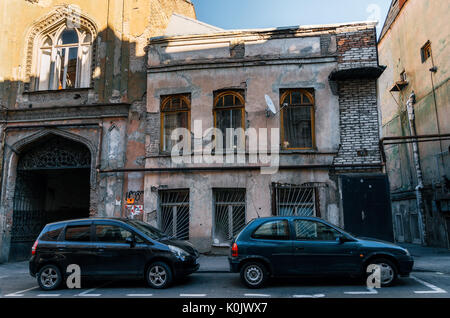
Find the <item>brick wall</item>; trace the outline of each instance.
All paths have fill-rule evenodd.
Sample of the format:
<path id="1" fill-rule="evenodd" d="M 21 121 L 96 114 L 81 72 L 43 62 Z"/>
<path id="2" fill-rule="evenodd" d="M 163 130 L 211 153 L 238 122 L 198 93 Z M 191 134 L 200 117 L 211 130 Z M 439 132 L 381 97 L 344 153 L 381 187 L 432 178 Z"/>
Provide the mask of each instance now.
<path id="1" fill-rule="evenodd" d="M 339 82 L 339 100 L 341 145 L 338 154 L 334 160 L 334 164 L 338 165 L 343 164 L 377 164 L 381 163 L 381 157 L 379 149 L 379 129 L 376 80 L 360 79 Z"/>
<path id="2" fill-rule="evenodd" d="M 150 136 L 150 142 L 146 146 L 146 157 L 158 156 L 160 151 L 160 139 L 157 137 L 160 136 L 160 113 L 152 113 L 148 112 L 146 118 L 146 132 L 147 136 Z"/>
<path id="3" fill-rule="evenodd" d="M 356 30 L 342 30 L 349 32 L 338 33 L 337 37 L 338 67 L 339 70 L 348 69 L 358 67 L 374 67 L 378 66 L 376 39 L 376 35 L 375 28 L 368 28 L 370 29 Z"/>

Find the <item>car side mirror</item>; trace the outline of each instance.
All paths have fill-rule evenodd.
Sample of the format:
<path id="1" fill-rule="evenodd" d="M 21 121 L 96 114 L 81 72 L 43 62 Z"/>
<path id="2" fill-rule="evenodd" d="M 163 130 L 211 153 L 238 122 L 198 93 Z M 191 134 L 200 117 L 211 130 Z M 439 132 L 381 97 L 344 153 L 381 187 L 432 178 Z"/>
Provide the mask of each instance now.
<path id="1" fill-rule="evenodd" d="M 126 239 L 126 243 L 130 244 L 130 247 L 134 247 L 136 243 L 135 239 L 133 238 L 135 237 L 127 237 Z"/>
<path id="2" fill-rule="evenodd" d="M 339 235 L 336 239 L 336 241 L 340 244 L 342 244 L 346 242 L 347 240 L 345 236 L 343 235 Z"/>

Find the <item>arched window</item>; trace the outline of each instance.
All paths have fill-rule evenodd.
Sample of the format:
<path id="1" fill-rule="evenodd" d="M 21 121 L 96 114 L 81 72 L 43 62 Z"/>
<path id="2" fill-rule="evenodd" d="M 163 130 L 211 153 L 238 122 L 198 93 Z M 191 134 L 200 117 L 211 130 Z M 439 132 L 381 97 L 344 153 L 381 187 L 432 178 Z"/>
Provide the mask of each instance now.
<path id="1" fill-rule="evenodd" d="M 85 30 L 76 28 L 69 29 L 64 26 L 51 33 L 43 35 L 39 51 L 39 60 L 37 90 L 58 90 L 76 88 L 89 87 L 91 78 L 91 68 L 92 34 Z"/>
<path id="2" fill-rule="evenodd" d="M 314 98 L 312 93 L 305 89 L 290 89 L 281 93 L 280 106 L 282 108 L 281 115 L 281 140 L 283 149 L 309 149 L 314 148 L 315 144 L 314 125 Z"/>
<path id="3" fill-rule="evenodd" d="M 223 135 L 223 145 L 224 149 L 231 150 L 237 149 L 238 141 L 244 143 L 245 147 L 245 135 L 242 140 L 238 140 L 238 135 L 234 133 L 234 130 L 240 128 L 245 129 L 245 100 L 242 94 L 238 91 L 226 91 L 218 94 L 217 95 L 214 100 L 214 127 L 220 130 Z M 228 138 L 232 143 L 228 146 L 226 142 L 227 138 L 227 131 L 233 134 Z"/>
<path id="4" fill-rule="evenodd" d="M 179 94 L 177 95 L 172 95 L 161 98 L 161 150 L 170 152 L 175 144 L 182 140 L 174 141 L 171 138 L 171 134 L 175 129 L 180 128 L 190 129 L 190 95 L 186 94 Z"/>

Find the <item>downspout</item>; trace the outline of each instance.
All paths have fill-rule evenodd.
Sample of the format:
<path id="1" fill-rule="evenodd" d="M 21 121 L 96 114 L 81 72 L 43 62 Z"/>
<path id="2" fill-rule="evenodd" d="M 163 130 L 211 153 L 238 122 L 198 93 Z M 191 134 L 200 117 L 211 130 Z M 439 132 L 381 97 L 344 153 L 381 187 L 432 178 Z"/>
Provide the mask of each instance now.
<path id="1" fill-rule="evenodd" d="M 423 178 L 421 169 L 419 152 L 418 143 L 416 138 L 414 138 L 412 143 L 413 153 L 413 157 L 417 179 L 417 185 L 415 189 L 416 195 L 416 199 L 419 223 L 419 228 L 421 243 L 424 247 L 426 244 L 426 234 L 424 214 L 424 206 L 422 193 L 423 189 Z M 413 90 L 406 104 L 408 113 L 410 133 L 412 137 L 416 137 L 415 120 L 414 108 L 415 100 L 415 95 Z"/>

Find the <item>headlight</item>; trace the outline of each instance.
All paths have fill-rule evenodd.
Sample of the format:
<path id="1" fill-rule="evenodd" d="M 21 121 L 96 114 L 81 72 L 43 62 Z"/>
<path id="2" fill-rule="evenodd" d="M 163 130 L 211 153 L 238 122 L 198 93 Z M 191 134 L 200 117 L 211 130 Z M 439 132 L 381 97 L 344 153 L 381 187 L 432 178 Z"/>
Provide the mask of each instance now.
<path id="1" fill-rule="evenodd" d="M 190 255 L 184 250 L 175 246 L 169 245 L 168 246 L 172 253 L 174 253 L 176 256 L 182 260 L 184 260 L 185 256 L 186 257 Z"/>
<path id="2" fill-rule="evenodd" d="M 404 249 L 405 252 L 407 256 L 410 256 L 410 252 L 406 249 Z"/>

